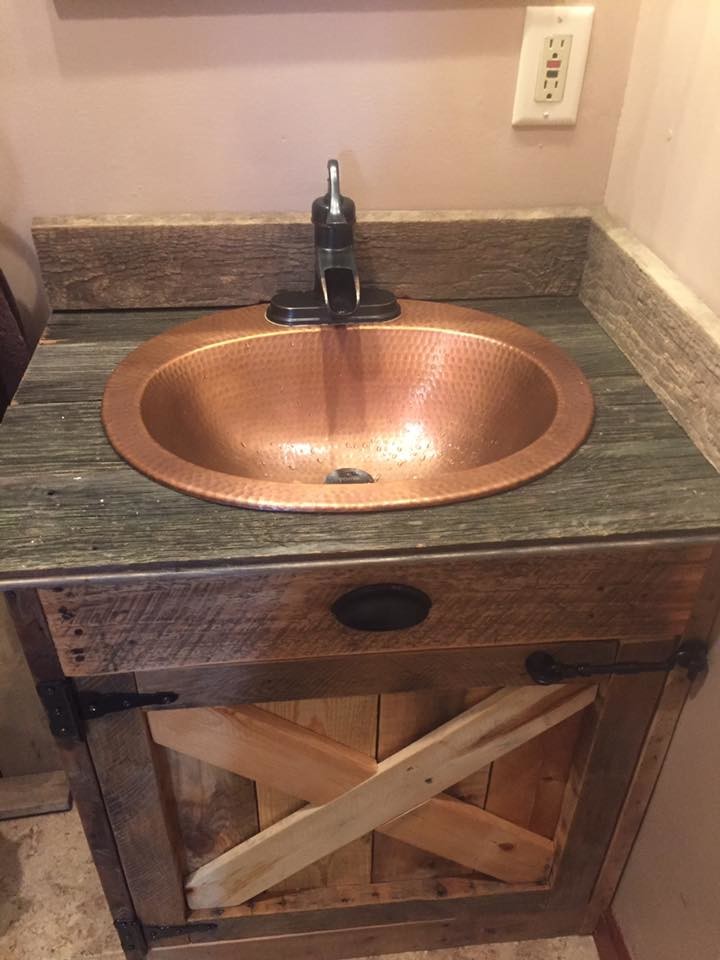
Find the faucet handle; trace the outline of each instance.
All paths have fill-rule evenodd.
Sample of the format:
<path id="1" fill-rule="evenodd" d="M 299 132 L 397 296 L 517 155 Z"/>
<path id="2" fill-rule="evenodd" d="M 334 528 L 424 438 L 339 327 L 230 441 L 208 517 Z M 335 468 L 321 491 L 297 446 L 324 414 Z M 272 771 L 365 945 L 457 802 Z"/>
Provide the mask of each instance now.
<path id="1" fill-rule="evenodd" d="M 317 225 L 352 224 L 356 221 L 356 210 L 354 201 L 350 198 L 341 195 L 340 188 L 339 162 L 335 159 L 330 159 L 327 164 L 328 174 L 328 188 L 325 195 L 316 199 L 312 205 L 312 222 Z"/>
<path id="2" fill-rule="evenodd" d="M 339 162 L 335 159 L 330 159 L 327 164 L 328 174 L 328 188 L 329 206 L 327 220 L 328 223 L 343 223 L 347 222 L 342 207 L 342 202 L 343 198 L 340 192 L 339 167 Z"/>

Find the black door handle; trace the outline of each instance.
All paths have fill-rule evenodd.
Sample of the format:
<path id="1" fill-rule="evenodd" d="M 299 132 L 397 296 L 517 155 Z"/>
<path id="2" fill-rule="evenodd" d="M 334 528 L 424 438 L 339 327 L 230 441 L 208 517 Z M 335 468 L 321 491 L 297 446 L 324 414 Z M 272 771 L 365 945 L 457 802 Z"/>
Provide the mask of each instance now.
<path id="1" fill-rule="evenodd" d="M 335 617 L 344 625 L 353 629 L 368 631 L 386 631 L 404 629 L 417 625 L 426 619 L 432 605 L 430 597 L 419 589 L 404 584 L 373 584 L 354 589 L 342 595 L 333 603 L 331 610 Z"/>

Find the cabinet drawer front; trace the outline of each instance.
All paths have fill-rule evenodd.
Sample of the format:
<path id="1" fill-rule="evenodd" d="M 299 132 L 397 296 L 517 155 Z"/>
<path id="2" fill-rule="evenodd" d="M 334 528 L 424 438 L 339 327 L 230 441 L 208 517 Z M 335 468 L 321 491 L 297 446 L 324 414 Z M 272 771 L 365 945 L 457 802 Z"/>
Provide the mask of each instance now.
<path id="1" fill-rule="evenodd" d="M 75 676 L 198 664 L 263 661 L 502 644 L 621 638 L 662 639 L 680 635 L 687 620 L 710 553 L 708 546 L 673 547 L 640 545 L 620 545 L 592 550 L 567 548 L 542 554 L 518 552 L 479 556 L 368 562 L 339 566 L 324 564 L 284 570 L 249 570 L 233 577 L 181 578 L 74 586 L 39 592 L 66 675 Z M 378 631 L 353 629 L 340 623 L 331 608 L 341 595 L 355 588 L 374 584 L 403 584 L 425 592 L 433 603 L 426 618 L 410 628 Z"/>

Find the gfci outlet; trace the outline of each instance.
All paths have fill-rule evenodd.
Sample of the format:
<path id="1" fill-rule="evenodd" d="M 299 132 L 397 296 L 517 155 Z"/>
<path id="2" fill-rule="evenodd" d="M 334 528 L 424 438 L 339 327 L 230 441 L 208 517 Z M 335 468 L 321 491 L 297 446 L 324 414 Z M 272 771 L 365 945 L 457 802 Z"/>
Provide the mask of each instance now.
<path id="1" fill-rule="evenodd" d="M 521 49 L 512 122 L 514 126 L 535 126 L 570 125 L 576 122 L 586 65 L 594 12 L 593 5 L 575 6 L 527 7 L 523 40 Z"/>

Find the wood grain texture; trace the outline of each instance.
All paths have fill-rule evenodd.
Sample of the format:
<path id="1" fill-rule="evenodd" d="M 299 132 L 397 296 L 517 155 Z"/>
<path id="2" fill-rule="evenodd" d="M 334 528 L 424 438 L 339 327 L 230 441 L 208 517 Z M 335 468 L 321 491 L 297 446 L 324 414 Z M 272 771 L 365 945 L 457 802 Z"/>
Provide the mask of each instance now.
<path id="1" fill-rule="evenodd" d="M 5 547 L 0 563 L 0 583 L 4 586 L 91 577 L 161 576 L 182 569 L 205 576 L 252 563 L 400 555 L 509 546 L 677 534 L 698 537 L 720 529 L 717 506 L 720 495 L 720 479 L 618 349 L 584 309 L 570 298 L 474 302 L 477 306 L 527 324 L 567 350 L 589 377 L 596 402 L 596 423 L 588 441 L 569 462 L 531 484 L 495 497 L 442 507 L 365 516 L 304 516 L 235 509 L 203 502 L 159 486 L 133 471 L 110 449 L 99 421 L 99 402 L 105 380 L 118 361 L 144 338 L 194 314 L 185 312 L 56 315 L 50 323 L 45 344 L 37 350 L 14 404 L 3 421 L 0 465 L 3 488 L 0 531 Z"/>
<path id="2" fill-rule="evenodd" d="M 202 709 L 149 712 L 148 720 L 156 742 L 248 777 L 265 786 L 315 804 L 327 803 L 378 773 L 376 762 L 365 753 L 266 711 L 251 706 L 232 709 Z M 432 853 L 506 880 L 520 881 L 531 873 L 535 880 L 547 867 L 552 850 L 548 843 L 500 819 L 452 797 L 432 797 L 424 811 L 417 810 L 380 827 L 380 831 Z M 286 816 L 302 807 L 292 803 L 281 811 Z M 359 863 L 364 871 L 367 865 L 364 859 Z M 318 873 L 305 876 L 322 877 Z"/>
<path id="3" fill-rule="evenodd" d="M 192 922 L 214 921 L 218 926 L 205 936 L 192 934 L 191 940 L 244 938 L 332 929 L 404 921 L 410 922 L 453 918 L 475 913 L 480 903 L 490 912 L 520 913 L 547 908 L 548 887 L 535 884 L 509 886 L 500 882 L 471 877 L 446 877 L 441 880 L 429 878 L 381 883 L 316 888 L 299 892 L 259 896 L 245 904 L 213 910 L 193 910 L 189 916 Z"/>
<path id="4" fill-rule="evenodd" d="M 278 960 L 340 960 L 351 957 L 390 954 L 448 948 L 465 944 L 493 943 L 588 933 L 582 911 L 532 911 L 512 913 L 482 912 L 436 921 L 388 923 L 381 925 L 321 931 L 306 934 L 223 941 L 212 943 L 198 941 L 184 946 L 170 947 L 152 947 L 148 960 L 238 960 Z"/>
<path id="5" fill-rule="evenodd" d="M 536 558 L 435 560 L 336 566 L 330 575 L 325 567 L 285 572 L 249 571 L 240 577 L 207 579 L 181 578 L 157 583 L 138 581 L 122 584 L 81 585 L 40 593 L 64 670 L 70 676 L 195 664 L 272 660 L 391 651 L 449 648 L 455 646 L 503 644 L 621 637 L 650 639 L 681 634 L 689 615 L 711 550 L 706 546 L 675 549 L 624 546 L 617 550 L 565 555 L 558 553 Z M 422 624 L 403 631 L 361 632 L 342 626 L 331 613 L 332 603 L 346 591 L 361 585 L 392 582 L 409 584 L 426 592 L 434 601 L 430 614 Z"/>
<path id="6" fill-rule="evenodd" d="M 564 801 L 557 839 L 560 852 L 555 864 L 553 883 L 556 904 L 568 907 L 589 903 L 622 808 L 623 800 L 630 786 L 654 712 L 665 684 L 666 675 L 661 672 L 626 676 L 612 676 L 602 688 L 589 714 L 595 714 L 596 722 L 585 763 L 576 763 Z M 618 660 L 658 660 L 669 655 L 678 643 L 670 641 L 651 644 L 624 643 L 619 646 Z"/>
<path id="7" fill-rule="evenodd" d="M 182 846 L 180 857 L 184 873 L 191 872 L 258 831 L 258 819 L 254 784 L 249 780 L 179 752 L 167 750 L 163 762 L 167 768 Z"/>
<path id="8" fill-rule="evenodd" d="M 605 857 L 592 897 L 594 908 L 601 914 L 609 908 L 645 813 L 664 762 L 681 711 L 686 699 L 690 685 L 686 673 L 677 669 L 668 676 L 644 743 L 632 781 L 623 802 L 622 809 Z"/>
<path id="9" fill-rule="evenodd" d="M 591 228 L 587 261 L 580 296 L 597 320 L 625 353 L 710 462 L 720 469 L 720 319 L 684 286 L 662 261 L 624 229 L 617 227 L 608 217 L 601 215 Z"/>
<path id="10" fill-rule="evenodd" d="M 308 289 L 313 285 L 313 237 L 309 214 L 280 214 L 275 216 L 161 217 L 124 216 L 35 220 L 33 236 L 52 308 L 66 310 L 240 305 L 268 301 L 278 289 Z M 589 215 L 577 210 L 565 216 L 542 211 L 514 212 L 420 212 L 363 214 L 355 229 L 356 252 L 362 282 L 388 287 L 398 296 L 430 299 L 564 295 L 576 295 L 585 258 Z"/>
<path id="11" fill-rule="evenodd" d="M 308 698 L 359 696 L 366 694 L 408 692 L 421 696 L 424 690 L 434 696 L 446 692 L 450 703 L 469 686 L 495 687 L 524 685 L 529 680 L 525 664 L 526 657 L 539 648 L 536 643 L 375 654 L 355 654 L 299 660 L 286 660 L 144 670 L 136 675 L 139 691 L 171 690 L 178 694 L 177 707 L 230 705 L 263 701 L 293 700 L 300 696 Z M 595 663 L 607 663 L 615 658 L 616 644 L 612 641 L 567 642 L 542 644 L 544 650 L 556 657 Z"/>
<path id="12" fill-rule="evenodd" d="M 554 837 L 561 811 L 564 794 L 583 716 L 576 715 L 497 760 L 492 767 L 485 806 L 490 812 L 548 838 Z"/>
<path id="13" fill-rule="evenodd" d="M 287 701 L 263 704 L 262 709 L 369 756 L 374 756 L 377 736 L 378 700 L 377 696 Z M 282 892 L 347 883 L 369 882 L 371 877 L 372 837 L 367 834 L 276 885 L 271 892 Z M 305 801 L 289 795 L 285 790 L 267 786 L 260 777 L 256 785 L 259 828 L 264 829 L 299 809 Z M 288 782 L 281 777 L 278 782 Z"/>
<path id="14" fill-rule="evenodd" d="M 136 916 L 120 860 L 115 840 L 98 782 L 96 773 L 86 742 L 58 741 L 58 753 L 68 779 L 73 798 L 113 920 L 130 921 Z M 40 604 L 35 591 L 27 590 L 8 593 L 8 604 L 22 647 L 35 680 L 61 680 L 62 673 Z M 144 949 L 126 951 L 127 960 L 143 960 Z"/>
<path id="15" fill-rule="evenodd" d="M 147 729 L 144 714 L 136 709 L 99 717 L 88 725 L 87 738 L 128 886 L 141 921 L 146 924 L 183 924 L 186 908 L 179 862 L 179 841 L 169 795 Z M 134 692 L 135 686 L 131 676 L 119 675 L 111 679 L 83 681 L 82 688 L 109 692 Z"/>
<path id="16" fill-rule="evenodd" d="M 40 773 L 0 778 L 0 820 L 67 811 L 72 806 L 67 778 L 64 772 L 57 771 L 52 773 Z"/>
<path id="17" fill-rule="evenodd" d="M 402 816 L 515 747 L 587 706 L 595 698 L 595 687 L 547 690 L 533 686 L 498 692 L 381 763 L 373 775 L 333 800 L 304 808 L 190 875 L 185 886 L 190 907 L 208 907 L 243 902 L 322 856 L 389 821 Z M 544 879 L 543 875 L 518 877 L 525 880 Z M 504 851 L 504 844 L 497 848 L 498 860 Z"/>
<path id="18" fill-rule="evenodd" d="M 4 777 L 19 776 L 57 771 L 61 765 L 56 746 L 48 727 L 46 716 L 35 691 L 35 686 L 5 599 L 0 593 L 0 775 Z"/>
<path id="19" fill-rule="evenodd" d="M 380 705 L 377 750 L 377 758 L 380 762 L 491 694 L 494 688 L 482 688 L 471 690 L 457 690 L 444 692 L 426 691 L 384 695 L 380 697 Z M 426 851 L 376 832 L 373 843 L 373 882 L 436 876 L 457 876 L 470 872 L 470 868 L 432 855 Z M 449 788 L 448 793 L 483 809 L 489 774 L 489 767 L 474 773 L 459 784 Z"/>

